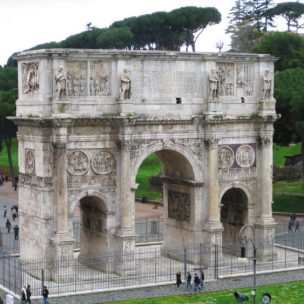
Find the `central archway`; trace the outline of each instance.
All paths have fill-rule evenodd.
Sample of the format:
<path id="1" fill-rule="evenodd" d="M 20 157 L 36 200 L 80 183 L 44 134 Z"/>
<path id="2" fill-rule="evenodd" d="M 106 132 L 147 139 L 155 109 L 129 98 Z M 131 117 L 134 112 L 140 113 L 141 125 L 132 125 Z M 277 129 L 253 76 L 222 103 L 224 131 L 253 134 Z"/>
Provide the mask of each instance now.
<path id="1" fill-rule="evenodd" d="M 161 178 L 163 185 L 163 195 L 164 211 L 163 215 L 164 219 L 164 233 L 163 248 L 175 248 L 183 245 L 186 243 L 195 243 L 195 216 L 196 190 L 194 186 L 195 177 L 195 173 L 189 159 L 178 151 L 167 148 L 154 151 L 153 148 L 147 156 L 153 153 L 155 153 L 160 161 L 162 169 Z M 135 168 L 138 169 L 145 158 L 141 157 Z"/>
<path id="2" fill-rule="evenodd" d="M 223 196 L 221 202 L 221 221 L 223 225 L 224 229 L 222 237 L 223 246 L 233 246 L 239 243 L 239 232 L 242 226 L 248 223 L 248 199 L 246 193 L 242 189 L 238 188 L 233 188 L 226 191 Z"/>

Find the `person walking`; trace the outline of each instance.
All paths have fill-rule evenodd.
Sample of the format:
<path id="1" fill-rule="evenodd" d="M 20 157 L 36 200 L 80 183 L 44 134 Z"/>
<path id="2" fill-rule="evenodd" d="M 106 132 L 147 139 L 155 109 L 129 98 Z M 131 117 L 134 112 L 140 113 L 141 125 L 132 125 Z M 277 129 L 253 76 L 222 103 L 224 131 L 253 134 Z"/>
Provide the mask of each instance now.
<path id="1" fill-rule="evenodd" d="M 21 290 L 21 303 L 24 304 L 25 304 L 27 300 L 26 299 L 26 287 L 24 286 Z"/>
<path id="2" fill-rule="evenodd" d="M 6 224 L 6 228 L 8 232 L 9 233 L 10 233 L 11 227 L 12 226 L 10 221 L 8 220 L 10 219 L 7 219 Z"/>
<path id="3" fill-rule="evenodd" d="M 191 281 L 192 277 L 190 272 L 187 272 L 187 276 L 186 280 L 187 278 L 187 283 L 186 288 L 188 289 L 192 289 L 192 286 Z"/>
<path id="4" fill-rule="evenodd" d="M 178 271 L 176 274 L 176 285 L 179 289 L 179 287 L 182 283 L 181 278 L 181 271 Z"/>
<path id="5" fill-rule="evenodd" d="M 292 228 L 293 226 L 291 218 L 290 221 L 288 223 L 288 231 L 289 235 L 291 233 L 293 233 Z"/>
<path id="6" fill-rule="evenodd" d="M 15 225 L 13 229 L 14 230 L 14 234 L 15 240 L 18 240 L 19 233 L 19 229 L 18 225 Z"/>
<path id="7" fill-rule="evenodd" d="M 48 304 L 48 298 L 49 292 L 47 287 L 45 286 L 43 286 L 42 294 L 43 298 L 43 304 Z"/>
<path id="8" fill-rule="evenodd" d="M 6 218 L 7 212 L 7 207 L 8 206 L 4 205 L 4 210 L 3 208 L 4 214 L 3 212 L 3 217 Z"/>
<path id="9" fill-rule="evenodd" d="M 200 269 L 200 274 L 201 286 L 202 290 L 204 286 L 204 282 L 205 278 L 204 273 L 202 269 Z"/>
<path id="10" fill-rule="evenodd" d="M 28 284 L 26 290 L 26 299 L 27 303 L 30 303 L 31 304 L 31 298 L 30 300 L 31 297 L 31 293 L 32 295 L 31 290 L 30 286 L 31 288 L 30 284 Z"/>
<path id="11" fill-rule="evenodd" d="M 295 228 L 295 232 L 298 232 L 296 231 L 300 232 L 300 224 L 298 220 L 296 220 Z"/>
<path id="12" fill-rule="evenodd" d="M 195 273 L 194 280 L 194 291 L 200 291 L 201 289 L 201 281 L 197 274 L 198 273 Z"/>
<path id="13" fill-rule="evenodd" d="M 11 213 L 13 220 L 14 222 L 17 216 L 17 211 L 15 207 L 12 207 L 11 209 Z"/>

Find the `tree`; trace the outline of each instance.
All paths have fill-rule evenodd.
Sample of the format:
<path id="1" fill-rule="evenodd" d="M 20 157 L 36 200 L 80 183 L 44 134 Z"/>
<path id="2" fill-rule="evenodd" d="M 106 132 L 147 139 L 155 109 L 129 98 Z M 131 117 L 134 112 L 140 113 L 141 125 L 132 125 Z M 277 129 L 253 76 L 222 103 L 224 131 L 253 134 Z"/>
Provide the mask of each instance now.
<path id="1" fill-rule="evenodd" d="M 275 96 L 277 103 L 277 112 L 281 115 L 281 119 L 284 126 L 291 134 L 296 134 L 300 139 L 301 144 L 302 164 L 302 179 L 304 175 L 304 68 L 297 68 L 295 69 L 289 69 L 279 72 L 275 73 Z M 285 137 L 281 140 L 283 140 L 285 144 L 288 139 L 291 141 L 292 137 Z"/>
<path id="2" fill-rule="evenodd" d="M 15 115 L 15 102 L 17 98 L 17 68 L 7 67 L 4 68 L 0 67 L 0 122 L 0 142 L 3 141 L 6 146 L 7 150 L 8 159 L 9 165 L 9 173 L 11 177 L 15 176 L 13 165 L 11 152 L 12 140 L 16 135 L 16 126 L 9 120 L 5 117 Z"/>
<path id="3" fill-rule="evenodd" d="M 281 32 L 275 32 L 271 33 L 264 33 L 259 42 L 252 50 L 253 52 L 260 53 L 268 53 L 279 58 L 275 63 L 275 69 L 280 71 L 289 68 L 304 67 L 304 38 L 299 35 L 295 33 Z"/>
<path id="4" fill-rule="evenodd" d="M 299 24 L 299 22 L 301 18 L 304 14 L 304 4 L 297 2 L 286 2 L 278 4 L 276 6 L 268 11 L 269 16 L 281 16 L 286 20 L 287 24 L 287 31 L 290 32 L 292 27 L 294 27 L 297 32 L 299 28 L 303 27 L 303 24 Z"/>
<path id="5" fill-rule="evenodd" d="M 184 32 L 186 36 L 186 49 L 190 46 L 192 47 L 192 51 L 195 52 L 195 44 L 198 38 L 207 26 L 208 26 L 220 23 L 221 19 L 221 14 L 216 8 L 210 7 L 202 8 L 189 6 L 173 10 L 169 14 L 173 28 L 180 31 Z"/>
<path id="6" fill-rule="evenodd" d="M 119 28 L 110 28 L 102 32 L 97 38 L 97 46 L 101 48 L 108 49 L 114 48 L 115 49 L 130 49 L 130 41 L 132 40 L 133 36 L 131 32 L 129 27 L 121 27 Z"/>
<path id="7" fill-rule="evenodd" d="M 261 35 L 262 30 L 267 32 L 268 26 L 272 26 L 271 19 L 267 12 L 269 8 L 272 4 L 272 0 L 254 0 L 250 1 L 242 0 L 235 0 L 235 5 L 231 9 L 229 15 L 229 25 L 226 30 L 226 33 L 231 33 L 231 47 L 233 51 L 242 52 L 250 52 L 258 40 Z"/>

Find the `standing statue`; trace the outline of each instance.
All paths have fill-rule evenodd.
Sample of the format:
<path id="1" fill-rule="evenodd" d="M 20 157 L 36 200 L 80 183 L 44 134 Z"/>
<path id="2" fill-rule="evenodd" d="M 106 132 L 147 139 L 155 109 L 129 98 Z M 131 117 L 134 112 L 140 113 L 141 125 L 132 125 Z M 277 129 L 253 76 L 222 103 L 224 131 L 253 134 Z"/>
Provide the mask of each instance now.
<path id="1" fill-rule="evenodd" d="M 131 95 L 131 77 L 130 72 L 126 69 L 124 69 L 123 72 L 120 77 L 120 95 L 119 100 L 121 100 L 130 99 Z"/>
<path id="2" fill-rule="evenodd" d="M 272 80 L 272 76 L 269 69 L 266 69 L 263 75 L 262 80 L 262 93 L 263 99 L 267 99 L 271 98 L 271 94 Z"/>
<path id="3" fill-rule="evenodd" d="M 209 98 L 214 99 L 218 98 L 218 83 L 219 79 L 218 74 L 215 69 L 212 69 L 208 77 L 209 81 Z"/>
<path id="4" fill-rule="evenodd" d="M 60 66 L 55 74 L 55 81 L 57 96 L 57 100 L 61 99 L 66 95 L 67 79 L 65 73 L 63 72 L 63 68 Z"/>

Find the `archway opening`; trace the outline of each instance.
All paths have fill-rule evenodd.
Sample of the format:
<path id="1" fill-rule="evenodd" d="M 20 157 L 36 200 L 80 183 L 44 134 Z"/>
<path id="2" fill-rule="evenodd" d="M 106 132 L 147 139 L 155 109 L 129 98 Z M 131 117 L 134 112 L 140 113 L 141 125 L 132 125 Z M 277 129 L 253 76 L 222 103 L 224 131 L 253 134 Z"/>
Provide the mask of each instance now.
<path id="1" fill-rule="evenodd" d="M 136 181 L 139 185 L 140 192 L 137 192 L 137 198 L 135 223 L 137 233 L 140 237 L 139 242 L 159 241 L 163 240 L 167 245 L 166 247 L 174 247 L 179 246 L 178 239 L 182 245 L 184 239 L 192 239 L 190 226 L 191 222 L 191 213 L 194 205 L 195 197 L 194 189 L 191 184 L 194 179 L 194 172 L 190 163 L 181 153 L 168 149 L 165 149 L 156 151 L 142 162 L 137 175 Z M 146 195 L 141 186 L 142 179 L 141 178 L 143 172 L 154 172 L 151 176 L 146 175 L 144 183 L 149 185 L 156 195 L 154 197 L 148 190 Z M 186 233 L 189 233 L 189 237 L 187 237 Z"/>
<path id="2" fill-rule="evenodd" d="M 246 193 L 241 189 L 237 188 L 233 188 L 226 191 L 222 198 L 221 203 L 221 221 L 223 225 L 224 229 L 223 234 L 223 246 L 232 246 L 239 245 L 239 232 L 242 226 L 248 223 L 248 199 Z"/>
<path id="3" fill-rule="evenodd" d="M 80 200 L 79 204 L 80 216 L 80 250 L 79 259 L 84 261 L 88 258 L 96 257 L 100 256 L 108 250 L 107 215 L 107 211 L 105 203 L 99 198 L 95 196 L 86 196 Z"/>

